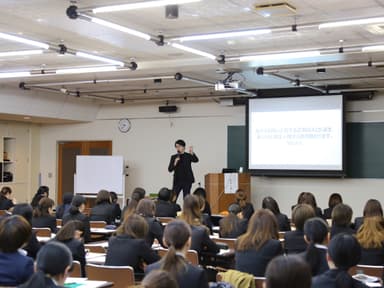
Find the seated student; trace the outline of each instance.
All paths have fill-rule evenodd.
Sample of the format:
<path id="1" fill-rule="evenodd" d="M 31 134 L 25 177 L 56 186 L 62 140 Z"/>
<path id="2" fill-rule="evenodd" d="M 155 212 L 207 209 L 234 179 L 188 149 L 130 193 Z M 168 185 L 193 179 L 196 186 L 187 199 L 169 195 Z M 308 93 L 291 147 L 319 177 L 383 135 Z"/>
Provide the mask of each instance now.
<path id="1" fill-rule="evenodd" d="M 115 219 L 114 218 L 114 207 L 111 203 L 110 193 L 106 190 L 100 190 L 97 195 L 96 200 L 96 205 L 91 209 L 90 216 L 90 221 L 104 221 L 108 224 L 106 225 L 114 224 Z"/>
<path id="2" fill-rule="evenodd" d="M 4 286 L 8 287 L 13 286 L 17 286 L 27 281 L 33 273 L 34 269 L 33 264 L 33 259 L 24 255 L 26 254 L 18 250 L 27 243 L 32 231 L 30 224 L 23 217 L 16 215 L 12 216 L 3 218 L 0 222 L 0 286 Z"/>
<path id="3" fill-rule="evenodd" d="M 279 256 L 270 261 L 267 267 L 265 275 L 266 279 L 266 283 L 265 287 L 268 288 L 311 288 L 311 273 L 310 268 L 306 262 L 300 257 L 296 255 L 288 255 L 286 256 Z"/>
<path id="4" fill-rule="evenodd" d="M 328 203 L 328 208 L 326 209 L 324 209 L 324 218 L 327 219 L 331 219 L 332 217 L 332 212 L 334 207 L 339 204 L 344 202 L 343 201 L 341 195 L 337 193 L 334 193 L 330 195 Z"/>
<path id="5" fill-rule="evenodd" d="M 144 199 L 140 200 L 136 209 L 137 214 L 142 215 L 140 216 L 144 217 L 147 222 L 148 226 L 148 232 L 145 238 L 146 241 L 149 246 L 153 245 L 155 238 L 163 247 L 163 227 L 161 223 L 157 221 L 158 220 L 154 217 L 155 207 L 154 201 L 150 199 Z"/>
<path id="6" fill-rule="evenodd" d="M 201 256 L 203 252 L 208 253 L 215 254 L 219 252 L 219 248 L 214 241 L 210 239 L 209 234 L 209 230 L 202 222 L 202 218 L 198 198 L 192 195 L 189 195 L 184 198 L 183 209 L 182 213 L 180 218 L 190 225 L 192 232 L 192 238 L 191 249 L 197 251 Z"/>
<path id="7" fill-rule="evenodd" d="M 270 260 L 279 255 L 283 254 L 283 249 L 279 240 L 278 229 L 278 225 L 275 217 L 271 211 L 266 209 L 263 209 L 256 211 L 249 221 L 247 232 L 238 238 L 235 249 L 235 263 L 236 270 L 254 275 L 258 277 L 264 277 L 266 268 Z"/>
<path id="8" fill-rule="evenodd" d="M 14 207 L 16 200 L 11 198 L 12 191 L 10 187 L 6 186 L 0 190 L 0 210 L 5 210 L 9 211 L 10 210 Z"/>
<path id="9" fill-rule="evenodd" d="M 252 203 L 247 202 L 247 196 L 244 190 L 240 189 L 238 189 L 235 194 L 236 203 L 239 204 L 242 210 L 243 218 L 249 220 L 253 214 L 254 212 L 254 208 L 252 204 Z"/>
<path id="10" fill-rule="evenodd" d="M 51 199 L 47 197 L 43 197 L 40 201 L 36 208 L 33 210 L 32 227 L 35 228 L 50 228 L 50 229 L 52 233 L 56 233 L 57 229 L 56 224 L 56 219 L 53 215 L 52 217 L 53 211 L 54 201 Z"/>
<path id="11" fill-rule="evenodd" d="M 140 287 L 143 288 L 179 288 L 179 286 L 176 281 L 171 277 L 169 273 L 163 270 L 153 270 L 145 276 L 142 282 Z"/>
<path id="12" fill-rule="evenodd" d="M 130 198 L 125 201 L 127 201 L 126 205 L 123 210 L 122 214 L 124 219 L 131 214 L 135 213 L 136 212 L 136 208 L 140 200 L 145 198 L 145 193 L 146 193 L 144 189 L 140 187 L 136 187 L 132 193 Z"/>
<path id="13" fill-rule="evenodd" d="M 77 220 L 82 222 L 84 226 L 84 236 L 83 234 L 84 242 L 87 243 L 91 241 L 90 225 L 89 218 L 84 214 L 83 213 L 85 209 L 86 200 L 83 196 L 79 195 L 75 195 L 72 200 L 71 207 L 68 214 L 64 216 L 63 221 L 63 225 L 64 225 L 68 222 L 73 220 Z"/>
<path id="14" fill-rule="evenodd" d="M 201 213 L 201 217 L 203 225 L 205 225 L 209 230 L 211 235 L 212 233 L 213 235 L 213 224 L 211 220 L 211 218 L 208 214 L 204 213 L 203 213 L 205 205 L 205 199 L 201 196 L 193 195 L 196 197 L 197 197 L 199 204 L 199 208 Z"/>
<path id="15" fill-rule="evenodd" d="M 118 197 L 116 192 L 112 191 L 110 191 L 110 195 L 112 206 L 114 207 L 113 212 L 114 210 L 113 217 L 115 223 L 116 221 L 121 219 L 121 212 L 120 204 L 118 202 Z"/>
<path id="16" fill-rule="evenodd" d="M 62 201 L 64 203 L 56 207 L 56 218 L 59 219 L 63 219 L 63 216 L 67 214 L 68 213 L 71 206 L 71 203 L 74 195 L 72 193 L 66 192 L 68 193 L 64 193 Z"/>
<path id="17" fill-rule="evenodd" d="M 235 203 L 231 204 L 228 208 L 228 214 L 225 218 L 220 219 L 219 224 L 220 227 L 219 234 L 221 238 L 237 238 L 245 233 L 246 233 L 247 229 L 248 222 L 246 219 L 242 219 L 241 209 L 239 205 Z"/>
<path id="18" fill-rule="evenodd" d="M 31 202 L 31 205 L 34 210 L 37 206 L 38 206 L 39 202 L 42 198 L 50 196 L 49 195 L 49 187 L 45 186 L 40 186 L 38 190 L 34 196 Z"/>
<path id="19" fill-rule="evenodd" d="M 193 195 L 201 197 L 204 199 L 204 206 L 202 207 L 203 209 L 201 210 L 202 214 L 206 214 L 210 216 L 211 216 L 211 208 L 209 202 L 207 200 L 206 190 L 204 188 L 200 187 L 197 187 L 193 193 Z"/>
<path id="20" fill-rule="evenodd" d="M 194 266 L 185 259 L 185 256 L 191 245 L 191 230 L 188 224 L 180 220 L 176 220 L 169 223 L 166 227 L 164 233 L 164 241 L 169 250 L 165 256 L 160 261 L 148 266 L 146 270 L 146 275 L 152 271 L 159 269 L 169 272 L 171 277 L 177 281 L 179 287 L 186 288 L 193 288 L 197 287 L 201 288 L 208 287 L 208 283 L 205 272 L 202 268 Z"/>
<path id="21" fill-rule="evenodd" d="M 274 214 L 277 219 L 279 227 L 279 231 L 291 231 L 290 223 L 288 217 L 284 214 L 281 213 L 278 204 L 274 198 L 270 197 L 265 197 L 262 202 L 262 208 L 264 209 L 268 209 Z"/>
<path id="22" fill-rule="evenodd" d="M 23 288 L 57 288 L 64 287 L 65 281 L 69 275 L 70 270 L 72 266 L 72 257 L 71 253 L 67 247 L 61 243 L 52 241 L 48 243 L 42 247 L 38 254 L 36 264 L 36 271 L 30 279 L 24 284 L 18 287 Z"/>
<path id="23" fill-rule="evenodd" d="M 159 260 L 159 257 L 151 247 L 146 243 L 145 238 L 148 232 L 148 225 L 145 219 L 141 216 L 137 214 L 130 214 L 123 222 L 116 231 L 116 236 L 112 236 L 109 240 L 109 243 L 106 258 L 105 265 L 110 266 L 129 266 L 133 267 L 136 276 L 139 276 L 143 274 L 143 263 L 151 264 Z"/>
<path id="24" fill-rule="evenodd" d="M 315 197 L 312 193 L 308 192 L 302 192 L 299 197 L 298 202 L 298 204 L 307 204 L 313 207 L 315 214 L 316 217 L 324 218 L 322 211 L 322 209 L 317 206 L 316 198 Z"/>
<path id="25" fill-rule="evenodd" d="M 82 237 L 84 226 L 82 222 L 75 220 L 74 221 L 70 221 L 65 224 L 58 232 L 54 240 L 62 243 L 70 249 L 73 259 L 80 262 L 81 268 L 82 277 L 86 277 L 85 268 L 86 262 L 84 245 L 82 241 Z"/>
<path id="26" fill-rule="evenodd" d="M 330 269 L 327 262 L 327 246 L 325 245 L 328 240 L 328 224 L 322 218 L 316 217 L 307 220 L 304 225 L 304 238 L 308 245 L 307 250 L 301 254 L 308 264 L 310 265 L 311 269 L 312 276 L 316 276 L 321 274 Z"/>
<path id="27" fill-rule="evenodd" d="M 285 249 L 287 254 L 292 254 L 304 252 L 307 248 L 307 244 L 304 239 L 304 234 L 303 230 L 305 221 L 308 219 L 315 217 L 315 213 L 312 206 L 305 204 L 299 204 L 293 209 L 292 216 L 292 220 L 296 228 L 296 231 L 289 231 L 285 233 L 284 238 L 284 243 Z"/>
<path id="28" fill-rule="evenodd" d="M 158 199 L 156 203 L 156 207 L 155 214 L 156 217 L 175 217 L 177 216 L 177 212 L 181 210 L 180 206 L 175 203 L 171 202 L 171 199 L 172 191 L 167 188 L 163 187 L 165 188 L 161 188 L 158 194 Z"/>
<path id="29" fill-rule="evenodd" d="M 363 224 L 358 231 L 356 237 L 359 243 L 362 248 L 362 252 L 361 259 L 359 264 L 368 265 L 384 265 L 384 219 L 378 215 L 373 217 L 365 217 Z"/>
<path id="30" fill-rule="evenodd" d="M 12 212 L 13 215 L 19 215 L 25 218 L 31 226 L 32 228 L 32 220 L 33 210 L 31 205 L 26 203 L 22 204 L 16 204 Z M 31 236 L 26 246 L 22 248 L 27 252 L 27 256 L 28 256 L 35 259 L 39 250 L 41 247 L 41 245 L 36 236 L 36 232 L 32 231 Z"/>
<path id="31" fill-rule="evenodd" d="M 361 256 L 361 247 L 354 236 L 346 234 L 339 234 L 332 238 L 328 247 L 328 259 L 330 270 L 312 279 L 312 288 L 342 288 L 347 287 L 349 288 L 368 287 L 351 277 L 348 272 L 350 268 L 358 264 Z"/>
<path id="32" fill-rule="evenodd" d="M 333 208 L 332 215 L 332 223 L 331 232 L 330 234 L 331 238 L 338 234 L 343 233 L 349 234 L 351 235 L 355 234 L 355 230 L 351 228 L 351 224 L 352 214 L 353 212 L 351 207 L 345 204 L 341 203 L 340 203 Z"/>
<path id="33" fill-rule="evenodd" d="M 354 227 L 355 231 L 358 231 L 360 227 L 363 223 L 365 217 L 372 217 L 376 216 L 383 217 L 383 210 L 381 204 L 378 200 L 374 199 L 369 199 L 366 203 L 363 212 L 363 217 L 356 217 L 354 223 Z"/>

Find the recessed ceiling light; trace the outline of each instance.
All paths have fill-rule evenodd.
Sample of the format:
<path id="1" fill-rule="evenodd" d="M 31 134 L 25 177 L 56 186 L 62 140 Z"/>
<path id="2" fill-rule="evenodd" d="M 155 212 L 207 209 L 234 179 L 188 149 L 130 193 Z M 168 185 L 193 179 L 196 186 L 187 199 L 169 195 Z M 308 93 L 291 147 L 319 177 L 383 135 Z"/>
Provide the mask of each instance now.
<path id="1" fill-rule="evenodd" d="M 191 14 L 192 17 L 199 17 L 201 15 L 197 14 Z"/>
<path id="2" fill-rule="evenodd" d="M 230 45 L 234 45 L 236 42 L 233 40 L 227 40 L 227 44 Z"/>
<path id="3" fill-rule="evenodd" d="M 43 20 L 45 19 L 40 18 L 37 18 L 36 21 L 40 23 L 45 21 Z"/>
<path id="4" fill-rule="evenodd" d="M 251 8 L 249 7 L 245 7 L 244 6 L 243 11 L 248 12 L 252 11 L 251 10 Z"/>

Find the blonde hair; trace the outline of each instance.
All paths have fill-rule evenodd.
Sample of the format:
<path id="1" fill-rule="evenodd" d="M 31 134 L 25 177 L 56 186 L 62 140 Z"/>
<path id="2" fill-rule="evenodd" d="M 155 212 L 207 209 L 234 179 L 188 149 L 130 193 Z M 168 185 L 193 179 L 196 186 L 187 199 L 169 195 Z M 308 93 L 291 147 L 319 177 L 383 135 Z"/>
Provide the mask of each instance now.
<path id="1" fill-rule="evenodd" d="M 379 248 L 383 248 L 384 236 L 384 218 L 379 216 L 375 216 L 373 217 L 365 217 L 363 224 L 359 229 L 357 233 L 356 237 L 361 246 L 366 249 Z"/>

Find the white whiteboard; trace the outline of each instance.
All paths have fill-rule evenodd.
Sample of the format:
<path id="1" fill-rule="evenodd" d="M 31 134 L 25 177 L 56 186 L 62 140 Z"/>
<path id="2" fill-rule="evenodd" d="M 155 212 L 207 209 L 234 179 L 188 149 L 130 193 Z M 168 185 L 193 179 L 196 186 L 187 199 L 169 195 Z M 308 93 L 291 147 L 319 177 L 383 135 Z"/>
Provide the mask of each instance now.
<path id="1" fill-rule="evenodd" d="M 125 188 L 124 161 L 123 156 L 76 156 L 76 171 L 74 188 L 75 194 L 97 194 L 102 189 L 115 192 L 119 195 L 124 196 Z"/>

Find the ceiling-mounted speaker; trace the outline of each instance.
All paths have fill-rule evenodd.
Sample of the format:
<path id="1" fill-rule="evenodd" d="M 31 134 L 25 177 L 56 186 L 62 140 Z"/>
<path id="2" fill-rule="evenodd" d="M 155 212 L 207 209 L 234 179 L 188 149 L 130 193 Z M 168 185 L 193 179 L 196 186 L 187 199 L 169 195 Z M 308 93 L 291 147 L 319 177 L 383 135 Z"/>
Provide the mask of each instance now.
<path id="1" fill-rule="evenodd" d="M 177 5 L 167 5 L 165 8 L 165 15 L 167 19 L 177 19 L 179 16 L 179 6 Z"/>
<path id="2" fill-rule="evenodd" d="M 177 106 L 173 105 L 167 105 L 165 106 L 160 106 L 158 107 L 159 111 L 159 112 L 164 113 L 173 113 L 177 112 L 178 108 Z"/>

